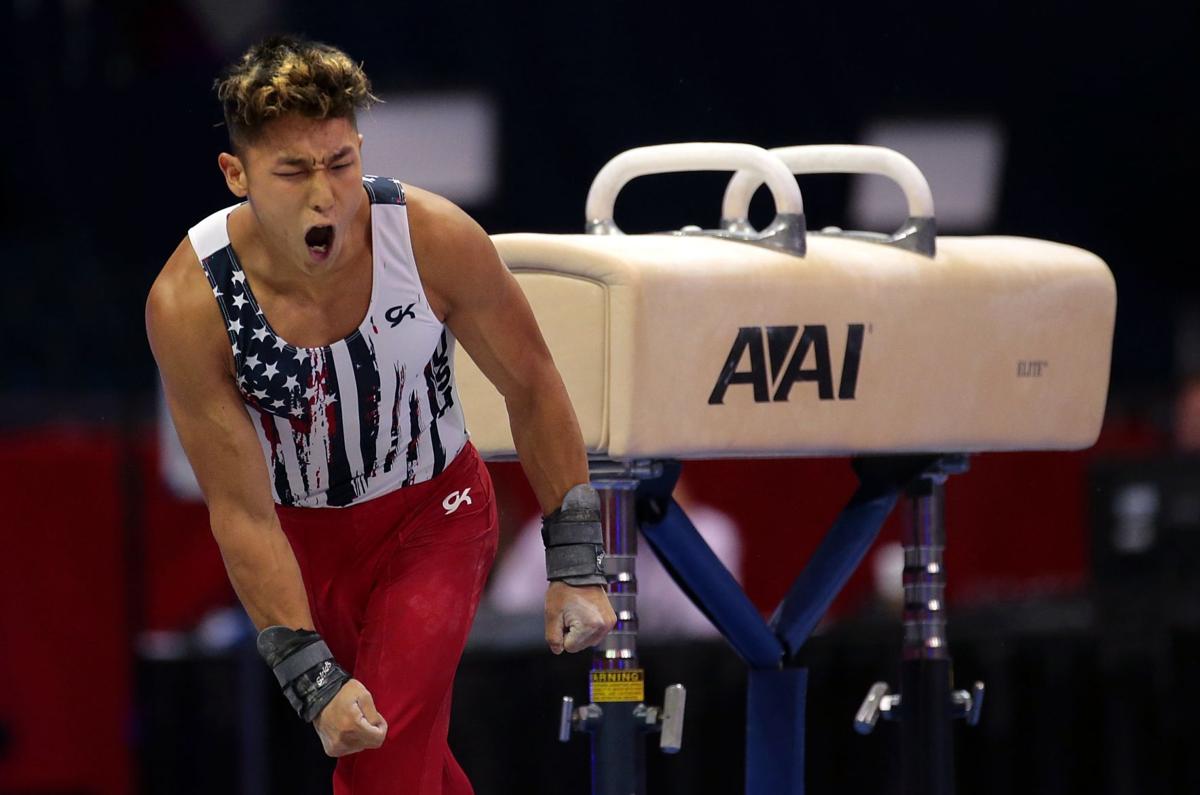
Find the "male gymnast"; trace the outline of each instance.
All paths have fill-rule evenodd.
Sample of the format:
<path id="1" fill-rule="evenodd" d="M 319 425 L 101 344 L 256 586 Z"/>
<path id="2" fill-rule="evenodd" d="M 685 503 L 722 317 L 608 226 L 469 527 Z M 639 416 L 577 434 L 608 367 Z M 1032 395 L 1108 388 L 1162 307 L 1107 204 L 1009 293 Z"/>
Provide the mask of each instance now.
<path id="1" fill-rule="evenodd" d="M 146 305 L 147 330 L 177 430 L 204 493 L 213 532 L 233 586 L 259 632 L 258 647 L 294 708 L 315 727 L 327 754 L 337 757 L 334 793 L 461 794 L 473 790 L 446 744 L 453 677 L 497 547 L 497 512 L 487 471 L 468 437 L 452 371 L 456 339 L 504 397 L 519 458 L 543 510 L 547 573 L 545 637 L 554 654 L 596 645 L 616 622 L 604 588 L 598 497 L 588 484 L 586 454 L 576 417 L 527 302 L 483 230 L 449 200 L 389 178 L 364 177 L 355 113 L 375 100 L 363 69 L 337 48 L 296 38 L 276 36 L 252 47 L 216 82 L 232 150 L 217 157 L 227 186 L 242 202 L 207 217 L 191 229 L 157 276 Z"/>

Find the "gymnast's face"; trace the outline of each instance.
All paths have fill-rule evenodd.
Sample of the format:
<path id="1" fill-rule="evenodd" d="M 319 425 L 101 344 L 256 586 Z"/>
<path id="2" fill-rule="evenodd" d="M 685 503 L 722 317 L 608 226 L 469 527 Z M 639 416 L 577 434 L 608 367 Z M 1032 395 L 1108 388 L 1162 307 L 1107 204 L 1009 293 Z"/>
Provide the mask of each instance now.
<path id="1" fill-rule="evenodd" d="M 293 114 L 269 122 L 256 142 L 240 147 L 239 155 L 221 154 L 219 161 L 230 189 L 239 197 L 247 197 L 258 223 L 258 231 L 273 254 L 309 270 L 333 268 L 351 240 L 355 239 L 356 224 L 364 221 L 367 196 L 362 184 L 361 137 L 350 119 L 313 120 Z"/>

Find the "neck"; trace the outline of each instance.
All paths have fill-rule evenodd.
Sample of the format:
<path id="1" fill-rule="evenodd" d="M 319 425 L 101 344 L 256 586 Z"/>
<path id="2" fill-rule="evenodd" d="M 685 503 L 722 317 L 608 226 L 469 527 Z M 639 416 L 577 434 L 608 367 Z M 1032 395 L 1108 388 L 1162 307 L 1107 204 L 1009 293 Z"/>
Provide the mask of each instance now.
<path id="1" fill-rule="evenodd" d="M 371 204 L 365 200 L 348 229 L 340 231 L 345 237 L 336 260 L 317 265 L 303 259 L 297 260 L 268 237 L 251 208 L 247 207 L 242 219 L 242 233 L 247 251 L 242 255 L 244 267 L 248 267 L 256 281 L 267 284 L 272 291 L 313 298 L 326 294 L 331 284 L 335 284 L 358 266 L 361 259 L 365 258 L 369 264 L 372 254 L 371 229 Z M 231 233 L 235 219 L 230 219 Z"/>

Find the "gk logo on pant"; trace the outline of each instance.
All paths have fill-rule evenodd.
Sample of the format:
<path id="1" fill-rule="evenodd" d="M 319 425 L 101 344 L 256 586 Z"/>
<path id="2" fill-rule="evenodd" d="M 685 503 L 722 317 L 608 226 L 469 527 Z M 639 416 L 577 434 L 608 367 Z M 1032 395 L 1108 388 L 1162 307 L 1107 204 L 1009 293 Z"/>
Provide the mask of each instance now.
<path id="1" fill-rule="evenodd" d="M 752 386 L 755 403 L 786 402 L 795 382 L 816 381 L 819 400 L 834 400 L 833 377 L 827 326 L 823 325 L 805 325 L 802 330 L 797 326 L 741 327 L 707 402 L 713 405 L 722 404 L 727 390 L 731 384 L 747 384 Z M 848 324 L 846 347 L 843 358 L 837 396 L 838 400 L 854 400 L 865 329 L 864 324 Z M 749 370 L 737 369 L 748 352 Z M 810 368 L 803 367 L 811 351 L 813 362 Z"/>
<path id="2" fill-rule="evenodd" d="M 455 491 L 446 496 L 441 505 L 446 509 L 446 516 L 454 513 L 460 506 L 464 502 L 469 505 L 473 504 L 470 495 L 469 497 L 470 487 L 461 491 Z"/>

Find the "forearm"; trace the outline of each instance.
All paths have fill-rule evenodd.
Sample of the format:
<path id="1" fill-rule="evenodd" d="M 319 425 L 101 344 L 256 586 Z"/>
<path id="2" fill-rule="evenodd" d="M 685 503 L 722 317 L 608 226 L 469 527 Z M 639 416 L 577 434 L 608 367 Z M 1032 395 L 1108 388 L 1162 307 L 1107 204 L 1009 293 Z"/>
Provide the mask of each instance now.
<path id="1" fill-rule="evenodd" d="M 536 385 L 528 385 L 518 394 L 506 397 L 506 405 L 517 454 L 545 516 L 559 507 L 566 493 L 572 486 L 589 481 L 586 451 L 578 422 L 558 373 L 551 368 Z"/>
<path id="2" fill-rule="evenodd" d="M 217 541 L 231 582 L 242 604 L 255 626 L 260 630 L 270 626 L 283 626 L 295 629 L 314 629 L 300 569 L 291 546 L 274 516 L 256 519 L 235 513 L 215 512 L 210 516 L 214 536 Z"/>

